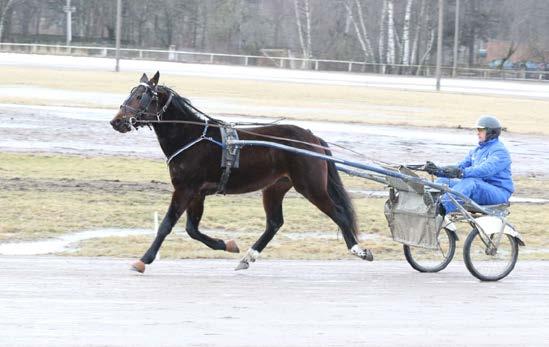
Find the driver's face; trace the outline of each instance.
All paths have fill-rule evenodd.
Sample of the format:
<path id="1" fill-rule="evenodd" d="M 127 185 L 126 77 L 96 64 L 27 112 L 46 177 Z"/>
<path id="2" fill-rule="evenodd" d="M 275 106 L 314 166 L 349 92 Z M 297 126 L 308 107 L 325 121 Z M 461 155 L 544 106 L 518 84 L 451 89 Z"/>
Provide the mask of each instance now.
<path id="1" fill-rule="evenodd" d="M 484 142 L 486 139 L 486 129 L 482 128 L 478 128 L 477 130 L 477 134 L 479 142 Z"/>

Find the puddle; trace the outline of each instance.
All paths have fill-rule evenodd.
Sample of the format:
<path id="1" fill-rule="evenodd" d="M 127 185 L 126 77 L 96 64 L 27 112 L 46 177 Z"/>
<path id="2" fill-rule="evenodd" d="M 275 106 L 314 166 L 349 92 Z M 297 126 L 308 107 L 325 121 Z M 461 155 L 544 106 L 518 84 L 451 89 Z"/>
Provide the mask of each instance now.
<path id="1" fill-rule="evenodd" d="M 0 255 L 39 255 L 55 253 L 74 250 L 71 246 L 72 244 L 86 240 L 96 238 L 101 238 L 113 236 L 117 236 L 121 237 L 128 236 L 153 234 L 152 229 L 99 229 L 97 230 L 89 230 L 63 235 L 56 238 L 34 241 L 16 242 L 12 242 L 0 244 Z"/>
<path id="2" fill-rule="evenodd" d="M 38 255 L 51 254 L 63 252 L 72 252 L 78 250 L 77 246 L 79 242 L 91 239 L 110 237 L 114 236 L 121 237 L 140 235 L 154 235 L 153 229 L 123 229 L 110 228 L 106 229 L 89 230 L 63 235 L 56 238 L 32 241 L 0 243 L 0 255 Z M 326 240 L 335 239 L 343 239 L 341 233 L 333 229 L 322 231 L 286 232 L 282 232 L 277 236 L 281 239 L 297 240 L 318 239 Z M 258 239 L 261 235 L 260 231 L 229 231 L 217 229 L 203 230 L 206 234 L 216 235 L 222 237 L 238 238 L 242 236 L 257 235 Z M 378 235 L 366 233 L 362 233 L 360 239 L 364 241 L 375 239 L 380 237 Z M 173 233 L 190 240 L 190 237 L 182 230 L 174 230 Z"/>

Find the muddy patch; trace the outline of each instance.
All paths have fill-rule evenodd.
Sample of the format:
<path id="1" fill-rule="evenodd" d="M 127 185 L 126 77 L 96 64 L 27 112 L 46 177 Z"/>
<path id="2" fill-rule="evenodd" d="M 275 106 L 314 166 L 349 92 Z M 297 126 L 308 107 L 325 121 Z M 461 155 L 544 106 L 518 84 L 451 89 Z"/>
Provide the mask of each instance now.
<path id="1" fill-rule="evenodd" d="M 153 180 L 146 182 L 132 182 L 117 180 L 81 180 L 69 178 L 54 179 L 12 178 L 4 178 L 0 177 L 0 190 L 7 191 L 65 192 L 91 192 L 118 193 L 122 194 L 129 191 L 134 192 L 140 192 L 169 193 L 173 192 L 172 184 Z M 549 196 L 547 191 L 539 189 L 535 187 L 531 187 L 522 189 L 510 199 L 512 203 L 521 203 L 544 204 L 549 203 Z M 388 198 L 388 190 L 377 190 L 351 189 L 347 189 L 352 198 Z M 299 197 L 301 195 L 292 189 L 287 195 L 289 197 Z M 261 196 L 261 191 L 244 194 L 250 196 Z"/>
<path id="2" fill-rule="evenodd" d="M 0 178 L 0 189 L 6 191 L 20 191 L 57 192 L 61 191 L 66 192 L 94 192 L 117 193 L 123 193 L 128 191 L 139 192 L 151 192 L 168 193 L 173 190 L 171 184 L 157 181 L 141 182 L 131 182 L 116 180 L 83 180 L 64 178 L 55 180 L 47 179 L 13 178 Z"/>

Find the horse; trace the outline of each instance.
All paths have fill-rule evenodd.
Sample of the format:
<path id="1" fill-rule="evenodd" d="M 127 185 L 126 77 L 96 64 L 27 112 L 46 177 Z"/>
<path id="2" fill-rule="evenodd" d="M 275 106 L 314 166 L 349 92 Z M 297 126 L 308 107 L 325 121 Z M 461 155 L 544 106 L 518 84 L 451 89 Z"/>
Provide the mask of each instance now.
<path id="1" fill-rule="evenodd" d="M 153 262 L 163 242 L 183 213 L 187 213 L 186 231 L 191 238 L 200 241 L 212 249 L 240 253 L 237 243 L 232 239 L 226 241 L 208 236 L 199 230 L 199 224 L 203 214 L 205 197 L 220 192 L 220 181 L 224 181 L 222 194 L 241 194 L 261 190 L 266 218 L 266 227 L 263 233 L 242 258 L 235 270 L 247 269 L 258 257 L 284 223 L 282 204 L 285 195 L 292 187 L 331 219 L 339 228 L 350 253 L 364 260 L 373 261 L 371 250 L 361 248 L 357 241 L 358 230 L 354 208 L 333 162 L 301 155 L 278 149 L 254 146 L 240 148 L 238 167 L 234 166 L 226 178 L 220 164 L 224 152 L 220 129 L 228 124 L 198 111 L 189 101 L 170 88 L 158 84 L 161 73 L 157 72 L 150 80 L 144 73 L 137 86 L 133 88 L 110 123 L 117 132 L 124 133 L 147 125 L 154 130 L 161 148 L 168 161 L 168 168 L 173 188 L 171 202 L 151 245 L 141 258 L 132 264 L 132 269 L 141 273 L 145 272 L 145 267 Z M 327 143 L 310 131 L 294 125 L 274 124 L 243 129 L 234 127 L 240 140 L 264 140 L 266 136 L 275 142 L 331 156 Z"/>

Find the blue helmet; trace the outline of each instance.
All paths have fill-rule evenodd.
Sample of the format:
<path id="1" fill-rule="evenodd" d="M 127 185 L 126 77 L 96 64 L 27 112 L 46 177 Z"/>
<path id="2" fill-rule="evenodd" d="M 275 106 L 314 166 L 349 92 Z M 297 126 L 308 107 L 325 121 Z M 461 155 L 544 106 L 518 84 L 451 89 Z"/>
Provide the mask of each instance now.
<path id="1" fill-rule="evenodd" d="M 488 141 L 499 137 L 501 133 L 502 126 L 498 119 L 494 116 L 488 115 L 482 115 L 477 121 L 475 127 L 477 128 L 481 128 L 486 130 L 486 141 Z"/>

